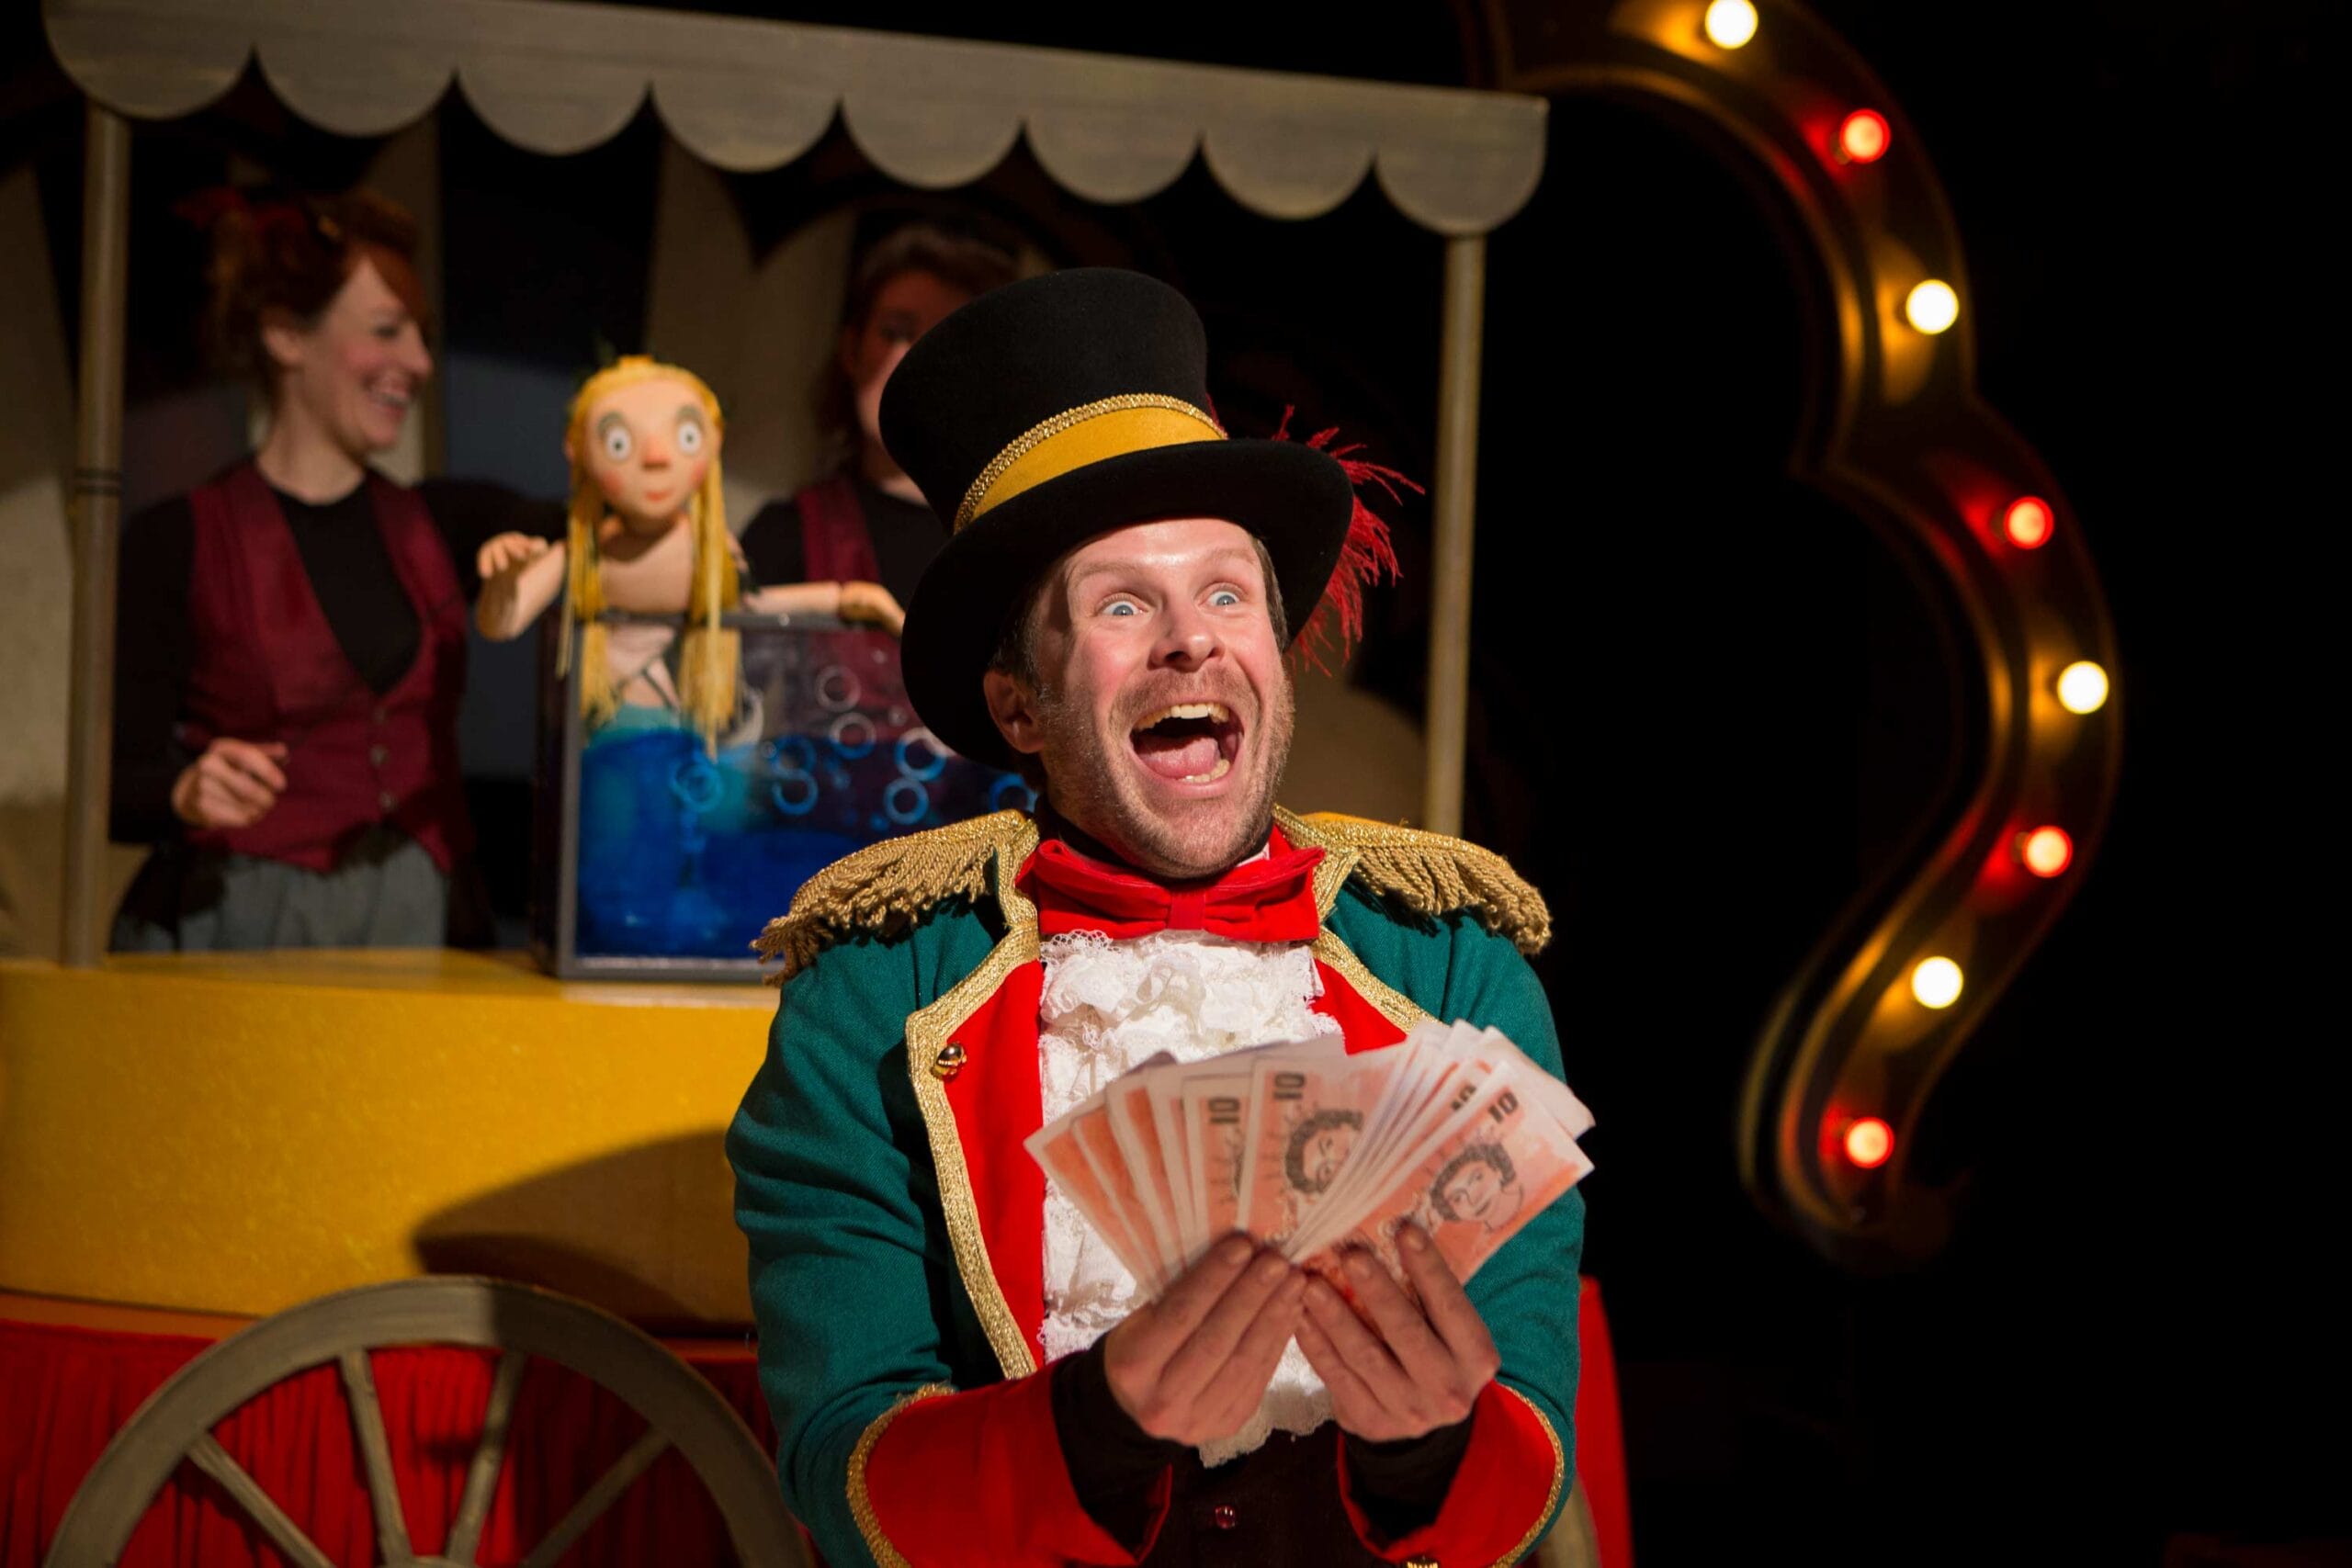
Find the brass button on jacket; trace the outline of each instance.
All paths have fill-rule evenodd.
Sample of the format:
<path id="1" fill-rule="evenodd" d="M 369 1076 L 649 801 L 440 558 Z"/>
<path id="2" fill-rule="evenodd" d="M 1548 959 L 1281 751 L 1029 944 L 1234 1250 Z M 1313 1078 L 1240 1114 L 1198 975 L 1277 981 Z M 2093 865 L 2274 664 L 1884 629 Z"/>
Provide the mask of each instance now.
<path id="1" fill-rule="evenodd" d="M 961 1070 L 967 1056 L 966 1049 L 959 1044 L 950 1043 L 939 1052 L 930 1068 L 932 1074 L 943 1082 L 952 1080 Z"/>

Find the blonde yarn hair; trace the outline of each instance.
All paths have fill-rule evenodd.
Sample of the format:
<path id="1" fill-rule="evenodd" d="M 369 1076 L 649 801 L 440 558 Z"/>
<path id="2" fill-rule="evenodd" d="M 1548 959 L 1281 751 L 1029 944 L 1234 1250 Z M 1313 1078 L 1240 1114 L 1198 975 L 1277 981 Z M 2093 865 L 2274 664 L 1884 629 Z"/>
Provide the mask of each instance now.
<path id="1" fill-rule="evenodd" d="M 572 618 L 581 627 L 581 712 L 592 726 L 610 718 L 621 705 L 607 659 L 598 531 L 610 508 L 589 469 L 587 420 L 596 402 L 619 388 L 657 380 L 673 380 L 689 389 L 700 402 L 715 437 L 723 434 L 724 421 L 716 394 L 693 372 L 641 355 L 628 355 L 585 380 L 571 405 L 566 431 L 572 481 L 568 524 L 568 599 Z M 726 522 L 719 451 L 714 450 L 702 481 L 687 503 L 693 547 L 686 627 L 682 639 L 680 696 L 685 716 L 711 747 L 733 717 L 737 698 L 740 633 L 724 629 L 719 617 L 740 603 L 740 585 Z M 559 673 L 568 669 L 571 640 L 566 637 L 560 656 Z"/>

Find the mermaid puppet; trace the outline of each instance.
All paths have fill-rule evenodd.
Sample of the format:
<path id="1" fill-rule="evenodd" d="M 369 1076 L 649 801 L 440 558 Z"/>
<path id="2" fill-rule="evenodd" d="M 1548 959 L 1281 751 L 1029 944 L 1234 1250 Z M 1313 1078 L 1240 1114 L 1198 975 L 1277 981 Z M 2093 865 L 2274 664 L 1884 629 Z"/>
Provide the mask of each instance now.
<path id="1" fill-rule="evenodd" d="M 517 534 L 500 535 L 482 545 L 478 561 L 484 582 L 475 618 L 484 637 L 502 641 L 520 636 L 562 591 L 579 634 L 581 710 L 591 728 L 692 728 L 712 743 L 735 716 L 738 639 L 719 620 L 740 600 L 735 552 L 725 521 L 720 457 L 725 426 L 716 396 L 693 372 L 641 356 L 628 356 L 587 379 L 571 403 L 564 444 L 572 479 L 566 540 L 556 545 Z M 667 623 L 605 625 L 606 609 L 686 617 L 682 638 Z M 573 639 L 565 637 L 559 668 L 568 668 Z M 674 674 L 667 656 L 675 639 L 679 655 Z"/>
<path id="2" fill-rule="evenodd" d="M 864 617 L 869 584 L 823 582 L 780 585 L 743 594 L 739 588 L 740 548 L 726 525 L 721 474 L 724 421 L 716 396 L 697 376 L 683 367 L 632 355 L 589 378 L 571 402 L 564 445 L 572 475 L 567 540 L 555 545 L 520 534 L 503 534 L 483 544 L 477 561 L 485 585 L 476 611 L 479 628 L 493 641 L 519 637 L 563 590 L 580 635 L 582 715 L 592 728 L 693 728 L 713 745 L 735 719 L 740 635 L 721 627 L 720 615 L 730 609 Z M 608 609 L 686 617 L 673 677 L 668 657 L 674 633 L 661 623 L 605 625 L 600 617 Z"/>
<path id="3" fill-rule="evenodd" d="M 579 707 L 587 736 L 580 759 L 576 866 L 578 952 L 584 955 L 732 957 L 745 951 L 776 894 L 866 840 L 819 828 L 811 811 L 818 780 L 776 759 L 797 753 L 760 739 L 764 722 L 755 689 L 744 701 L 740 634 L 722 624 L 727 610 L 847 617 L 858 614 L 857 584 L 810 582 L 741 592 L 739 551 L 725 522 L 721 468 L 724 421 L 712 389 L 685 368 L 631 355 L 590 378 L 571 402 L 564 444 L 572 476 L 567 537 L 559 545 L 510 533 L 482 546 L 477 625 L 492 640 L 518 637 L 562 594 L 570 619 L 560 660 L 580 659 Z"/>

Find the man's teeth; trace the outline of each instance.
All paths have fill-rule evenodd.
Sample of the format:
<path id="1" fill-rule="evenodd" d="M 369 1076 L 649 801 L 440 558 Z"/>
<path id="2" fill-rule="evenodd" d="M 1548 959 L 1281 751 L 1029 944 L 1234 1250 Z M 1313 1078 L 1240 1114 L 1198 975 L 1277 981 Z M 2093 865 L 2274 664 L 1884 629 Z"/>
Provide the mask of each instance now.
<path id="1" fill-rule="evenodd" d="M 1212 702 L 1199 702 L 1175 705 L 1153 714 L 1136 728 L 1148 728 L 1170 720 L 1206 719 L 1220 723 L 1231 722 L 1231 714 L 1223 704 Z"/>
<path id="2" fill-rule="evenodd" d="M 1206 773 L 1186 776 L 1182 782 L 1212 782 L 1223 776 L 1231 770 L 1231 761 L 1221 754 L 1215 767 Z"/>
<path id="3" fill-rule="evenodd" d="M 405 411 L 411 406 L 412 399 L 410 394 L 379 389 L 372 395 L 377 401 L 390 407 Z"/>

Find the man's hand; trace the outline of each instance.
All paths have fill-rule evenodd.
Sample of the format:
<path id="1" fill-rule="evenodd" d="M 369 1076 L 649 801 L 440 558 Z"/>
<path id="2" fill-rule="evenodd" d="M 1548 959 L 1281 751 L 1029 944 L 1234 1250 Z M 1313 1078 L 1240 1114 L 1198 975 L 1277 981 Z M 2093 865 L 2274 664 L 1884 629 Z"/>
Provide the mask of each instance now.
<path id="1" fill-rule="evenodd" d="M 1235 1235 L 1219 1242 L 1158 1300 L 1131 1314 L 1104 1338 L 1103 1369 L 1114 1398 L 1130 1417 L 1154 1437 L 1196 1445 L 1227 1436 L 1243 1427 L 1257 1408 L 1286 1344 L 1300 1327 L 1305 1277 L 1275 1253 L 1261 1253 L 1246 1235 Z"/>
<path id="2" fill-rule="evenodd" d="M 506 532 L 495 536 L 484 542 L 477 551 L 478 576 L 486 582 L 503 571 L 544 555 L 551 546 L 548 540 L 515 532 Z"/>
<path id="3" fill-rule="evenodd" d="M 288 784 L 280 765 L 288 754 L 283 742 L 254 743 L 221 737 L 211 741 L 203 754 L 177 776 L 169 796 L 174 812 L 185 822 L 198 829 L 236 829 L 251 825 L 266 816 Z"/>
<path id="4" fill-rule="evenodd" d="M 1302 1349 L 1332 1396 L 1334 1417 L 1344 1431 L 1372 1442 L 1413 1438 L 1467 1418 L 1478 1395 L 1499 1368 L 1499 1356 L 1479 1314 L 1425 1233 L 1408 1222 L 1398 1230 L 1398 1252 L 1423 1305 L 1417 1309 L 1379 1262 L 1363 1250 L 1349 1253 L 1344 1267 L 1364 1316 L 1327 1283 L 1318 1280 L 1308 1285 L 1297 1336 Z"/>

